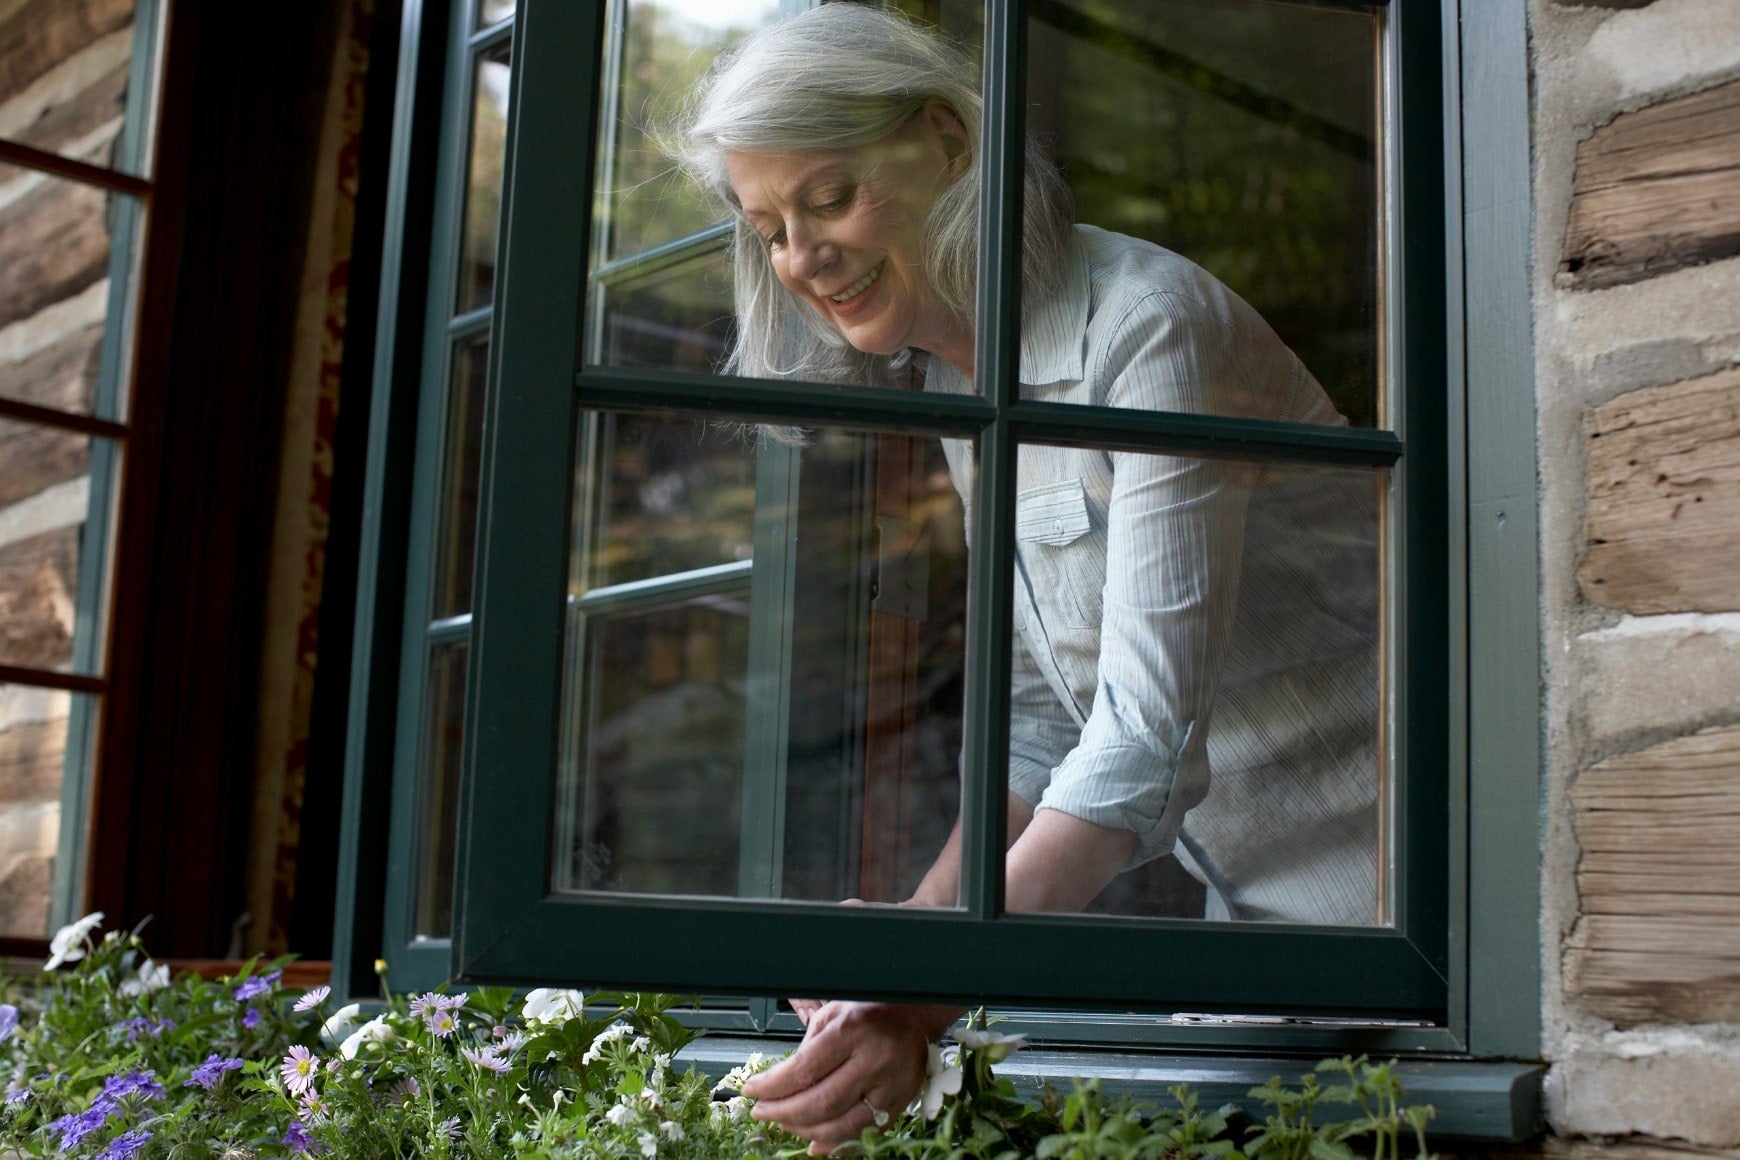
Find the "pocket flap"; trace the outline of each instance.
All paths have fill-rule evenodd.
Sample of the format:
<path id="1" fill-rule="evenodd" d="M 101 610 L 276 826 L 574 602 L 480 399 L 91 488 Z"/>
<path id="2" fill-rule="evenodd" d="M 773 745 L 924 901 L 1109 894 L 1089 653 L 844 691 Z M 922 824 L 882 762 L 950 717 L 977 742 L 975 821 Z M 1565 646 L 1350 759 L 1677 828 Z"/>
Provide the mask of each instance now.
<path id="1" fill-rule="evenodd" d="M 1069 544 L 1091 530 L 1083 480 L 1075 478 L 1028 489 L 1017 494 L 1016 536 L 1021 541 L 1057 546 Z"/>

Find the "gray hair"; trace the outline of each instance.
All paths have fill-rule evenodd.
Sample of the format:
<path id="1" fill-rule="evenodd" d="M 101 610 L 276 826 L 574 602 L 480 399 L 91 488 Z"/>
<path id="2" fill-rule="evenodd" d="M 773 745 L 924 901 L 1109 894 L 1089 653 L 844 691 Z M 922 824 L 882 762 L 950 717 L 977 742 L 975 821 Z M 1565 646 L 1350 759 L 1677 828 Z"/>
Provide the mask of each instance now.
<path id="1" fill-rule="evenodd" d="M 968 168 L 936 200 L 924 227 L 923 260 L 933 288 L 947 307 L 973 326 L 977 272 L 981 106 L 977 68 L 967 53 L 938 33 L 895 12 L 861 3 L 830 3 L 756 32 L 718 59 L 696 87 L 676 125 L 664 133 L 670 154 L 694 181 L 717 194 L 737 217 L 732 251 L 738 330 L 724 369 L 739 375 L 892 385 L 891 358 L 857 351 L 831 326 L 787 291 L 772 270 L 764 240 L 741 215 L 728 183 L 724 158 L 727 151 L 784 152 L 850 148 L 877 142 L 905 125 L 934 98 L 958 115 L 971 143 Z M 1067 187 L 1042 147 L 1030 134 L 1025 153 L 1023 299 L 1034 305 L 1054 295 L 1061 283 L 1070 230 L 1071 208 Z"/>

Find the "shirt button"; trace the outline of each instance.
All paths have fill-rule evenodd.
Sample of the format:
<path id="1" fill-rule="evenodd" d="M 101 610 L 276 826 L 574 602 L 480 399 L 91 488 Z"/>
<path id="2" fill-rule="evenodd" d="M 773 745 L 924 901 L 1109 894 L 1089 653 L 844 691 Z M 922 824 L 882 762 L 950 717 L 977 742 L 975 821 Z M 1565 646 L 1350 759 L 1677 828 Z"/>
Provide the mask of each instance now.
<path id="1" fill-rule="evenodd" d="M 1064 527 L 1062 521 L 1059 519 L 1054 522 L 1054 531 L 1059 534 L 1063 533 Z"/>

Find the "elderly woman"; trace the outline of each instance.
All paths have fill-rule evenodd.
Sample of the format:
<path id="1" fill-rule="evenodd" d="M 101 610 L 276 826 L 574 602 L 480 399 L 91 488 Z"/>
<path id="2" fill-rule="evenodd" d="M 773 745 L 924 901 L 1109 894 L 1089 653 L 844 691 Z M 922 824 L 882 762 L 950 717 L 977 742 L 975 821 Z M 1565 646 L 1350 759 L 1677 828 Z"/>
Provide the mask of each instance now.
<path id="1" fill-rule="evenodd" d="M 1021 452 L 1005 896 L 1012 911 L 1079 910 L 1122 871 L 1171 852 L 1207 887 L 1208 917 L 1343 923 L 1376 922 L 1377 677 L 1373 491 L 1347 475 L 1218 460 L 1032 446 Z M 724 199 L 737 218 L 734 267 L 739 327 L 730 371 L 957 393 L 974 391 L 978 88 L 967 56 L 933 32 L 877 8 L 837 2 L 761 31 L 719 62 L 699 88 L 675 147 L 687 171 Z M 1031 399 L 1320 423 L 1344 422 L 1318 384 L 1249 306 L 1194 264 L 1153 244 L 1069 222 L 1068 199 L 1055 167 L 1031 143 L 1026 157 L 1022 393 Z M 882 1004 L 796 1002 L 809 1030 L 794 1057 L 752 1081 L 757 1114 L 813 1139 L 817 1152 L 905 1105 L 923 1081 L 928 1045 L 955 1019 L 955 1009 Z M 953 907 L 959 890 L 959 825 L 908 904 Z M 955 485 L 970 506 L 974 466 L 970 444 L 944 441 Z"/>

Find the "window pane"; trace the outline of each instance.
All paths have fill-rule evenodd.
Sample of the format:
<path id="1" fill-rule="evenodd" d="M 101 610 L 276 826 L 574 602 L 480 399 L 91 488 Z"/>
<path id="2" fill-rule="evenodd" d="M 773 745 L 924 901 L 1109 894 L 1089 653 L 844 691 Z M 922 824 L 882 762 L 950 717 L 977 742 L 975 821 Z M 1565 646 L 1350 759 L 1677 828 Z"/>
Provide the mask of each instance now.
<path id="1" fill-rule="evenodd" d="M 116 0 L 73 6 L 62 0 L 24 0 L 0 20 L 0 34 L 7 46 L 7 67 L 0 75 L 0 136 L 91 164 L 108 167 L 116 165 L 115 148 L 122 131 L 134 37 L 135 0 Z M 0 167 L 0 186 L 18 175 L 12 167 Z"/>
<path id="2" fill-rule="evenodd" d="M 582 439 L 587 451 L 578 480 L 586 523 L 576 529 L 577 542 L 587 545 L 573 592 L 577 599 L 593 588 L 617 585 L 751 559 L 756 517 L 755 433 L 739 425 L 712 421 L 603 414 L 584 425 Z"/>
<path id="3" fill-rule="evenodd" d="M 886 901 L 908 898 L 946 840 L 957 802 L 965 577 L 963 520 L 936 441 L 834 430 L 726 433 L 737 475 L 721 473 L 717 424 L 623 419 L 586 464 L 581 494 L 615 495 L 616 523 L 583 517 L 576 541 L 556 874 L 557 889 Z M 724 475 L 742 507 L 735 540 L 720 540 L 704 505 L 715 501 L 704 481 Z"/>
<path id="4" fill-rule="evenodd" d="M 1202 911 L 1178 913 L 1179 897 L 1152 894 L 1143 874 L 1113 879 L 1100 908 L 1122 913 L 1368 925 L 1383 920 L 1381 834 L 1384 741 L 1380 620 L 1379 513 L 1384 475 L 1373 471 L 1029 445 L 1021 448 L 1016 505 L 1010 790 L 1029 803 L 1096 824 L 1138 863 L 1172 854 L 1207 889 Z M 1011 909 L 1039 886 L 1010 880 Z"/>
<path id="5" fill-rule="evenodd" d="M 60 829 L 61 787 L 74 694 L 15 684 L 0 684 L 0 937 L 47 937 L 54 861 Z"/>
<path id="6" fill-rule="evenodd" d="M 493 297 L 501 193 L 506 147 L 506 130 L 511 74 L 511 43 L 504 42 L 488 50 L 477 62 L 474 82 L 473 115 L 456 310 L 461 313 L 489 305 Z"/>
<path id="7" fill-rule="evenodd" d="M 430 646 L 424 700 L 422 738 L 422 771 L 419 789 L 419 836 L 413 938 L 445 938 L 451 935 L 454 856 L 467 668 L 467 642 L 461 640 Z"/>
<path id="8" fill-rule="evenodd" d="M 720 50 L 778 16 L 779 0 L 740 0 L 722 5 L 705 0 L 618 0 L 611 10 L 620 58 L 619 88 L 605 100 L 605 134 L 612 143 L 600 169 L 603 261 L 615 261 L 693 233 L 725 217 L 718 201 L 693 190 L 649 137 L 666 123 Z"/>
<path id="9" fill-rule="evenodd" d="M 665 269 L 624 280 L 599 291 L 604 306 L 601 349 L 595 361 L 619 367 L 650 367 L 710 373 L 724 362 L 733 331 L 729 261 L 721 245 L 698 245 L 696 255 Z"/>
<path id="10" fill-rule="evenodd" d="M 115 456 L 113 444 L 87 436 L 33 424 L 0 419 L 0 663 L 42 669 L 91 671 L 100 652 L 94 639 L 85 643 L 82 657 L 74 653 L 79 634 L 94 632 L 96 592 L 81 593 L 81 583 L 101 583 L 83 576 L 82 555 L 91 549 L 89 520 L 106 509 Z"/>
<path id="11" fill-rule="evenodd" d="M 118 245 L 130 246 L 139 219 L 137 202 L 99 188 L 30 171 L 14 170 L 0 188 L 0 268 L 8 272 L 0 294 L 0 396 L 68 412 L 116 417 L 121 376 L 111 369 L 107 390 L 100 389 L 106 343 L 113 361 L 126 348 L 111 313 L 112 256 Z"/>
<path id="12" fill-rule="evenodd" d="M 448 409 L 436 536 L 439 547 L 434 559 L 433 618 L 440 619 L 470 612 L 484 399 L 489 347 L 486 336 L 461 341 L 455 346 L 447 397 Z"/>
<path id="13" fill-rule="evenodd" d="M 1168 0 L 1131 7 L 1084 0 L 1045 0 L 1034 5 L 1030 36 L 1030 127 L 1049 143 L 1075 202 L 1075 221 L 1103 230 L 1078 233 L 1075 253 L 1053 264 L 1055 284 L 1028 305 L 1023 377 L 1027 397 L 1314 422 L 1336 421 L 1336 412 L 1358 427 L 1380 423 L 1380 135 L 1378 14 L 1251 0 Z M 1116 368 L 1142 366 L 1151 371 L 1147 387 L 1120 372 L 1095 381 L 1094 355 L 1114 354 Z M 1328 397 L 1295 377 L 1284 347 L 1297 355 Z M 1067 388 L 1048 385 L 1084 379 L 1075 369 L 1085 331 L 1087 382 Z M 1154 242 L 1169 254 L 1130 241 Z"/>

